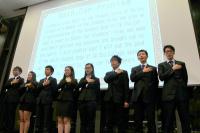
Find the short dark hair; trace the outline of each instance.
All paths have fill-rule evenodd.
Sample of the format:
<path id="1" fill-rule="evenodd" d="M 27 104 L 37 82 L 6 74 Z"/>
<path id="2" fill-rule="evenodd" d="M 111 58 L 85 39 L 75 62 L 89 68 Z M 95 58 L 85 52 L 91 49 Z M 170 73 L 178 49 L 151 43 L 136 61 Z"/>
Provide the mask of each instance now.
<path id="1" fill-rule="evenodd" d="M 168 48 L 175 52 L 175 50 L 174 46 L 170 45 L 165 45 L 163 49 L 163 51 L 164 53 L 167 48 Z"/>
<path id="2" fill-rule="evenodd" d="M 18 70 L 21 74 L 22 72 L 22 68 L 18 66 L 16 66 L 12 69 L 14 70 Z"/>
<path id="3" fill-rule="evenodd" d="M 144 52 L 148 57 L 148 52 L 146 50 L 142 49 L 137 52 L 137 57 L 139 53 L 142 52 Z"/>
<path id="4" fill-rule="evenodd" d="M 113 60 L 115 60 L 119 62 L 121 64 L 122 59 L 117 55 L 113 55 L 110 60 L 110 62 Z"/>
<path id="5" fill-rule="evenodd" d="M 44 68 L 49 68 L 52 73 L 54 72 L 54 68 L 50 65 L 48 65 Z"/>

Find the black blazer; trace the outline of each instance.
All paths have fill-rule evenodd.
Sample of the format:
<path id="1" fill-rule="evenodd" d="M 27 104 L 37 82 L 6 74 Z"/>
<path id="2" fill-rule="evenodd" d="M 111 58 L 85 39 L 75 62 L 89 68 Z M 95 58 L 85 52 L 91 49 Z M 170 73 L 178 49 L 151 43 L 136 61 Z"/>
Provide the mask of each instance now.
<path id="1" fill-rule="evenodd" d="M 117 73 L 113 71 L 107 72 L 104 78 L 105 82 L 108 83 L 108 88 L 105 93 L 104 100 L 105 102 L 109 102 L 111 101 L 115 103 L 118 103 L 123 104 L 124 102 L 128 102 L 129 94 L 129 80 L 127 71 L 123 70 L 124 71 L 120 74 L 117 74 Z"/>
<path id="2" fill-rule="evenodd" d="M 19 76 L 17 79 L 19 79 L 19 82 L 15 84 L 12 84 L 11 86 L 11 81 L 15 78 L 11 78 L 6 82 L 5 87 L 6 91 L 5 98 L 5 102 L 10 103 L 18 103 L 21 95 L 23 94 L 24 90 L 21 86 L 24 84 L 24 80 L 23 78 Z"/>
<path id="3" fill-rule="evenodd" d="M 57 80 L 54 78 L 53 77 L 49 77 L 50 83 L 48 86 L 43 86 L 43 81 L 44 83 L 45 78 L 41 80 L 40 81 L 38 85 L 38 88 L 40 91 L 39 95 L 37 99 L 37 104 L 51 104 L 53 100 L 53 99 L 57 93 Z"/>
<path id="4" fill-rule="evenodd" d="M 151 102 L 155 102 L 157 96 L 158 88 L 158 79 L 157 68 L 153 66 L 147 65 L 147 67 L 151 67 L 152 69 L 152 71 L 145 73 L 143 71 L 141 67 L 141 65 L 132 68 L 130 78 L 133 83 L 134 81 L 134 88 L 132 93 L 131 102 L 137 102 L 138 98 L 141 96 L 142 96 L 142 100 L 147 103 Z"/>
<path id="5" fill-rule="evenodd" d="M 75 80 L 71 82 L 66 82 L 63 78 L 58 85 L 58 89 L 61 89 L 59 92 L 58 98 L 57 96 L 58 101 L 74 101 L 77 84 L 78 84 L 76 78 Z"/>
<path id="6" fill-rule="evenodd" d="M 79 89 L 80 88 L 82 89 L 80 90 L 78 100 L 81 101 L 94 101 L 99 102 L 100 100 L 100 83 L 99 78 L 97 78 L 93 76 L 92 79 L 93 79 L 96 81 L 92 83 L 88 83 L 86 79 L 86 77 L 81 78 L 81 80 L 80 80 L 77 88 Z"/>
<path id="7" fill-rule="evenodd" d="M 38 88 L 37 90 L 38 83 L 36 81 L 32 81 L 31 84 L 33 85 L 30 87 L 25 87 L 25 84 L 22 86 L 25 91 L 23 95 L 22 95 L 20 99 L 20 103 L 35 104 L 36 102 L 36 98 L 38 94 Z M 30 83 L 30 82 L 26 82 L 29 83 Z"/>
<path id="8" fill-rule="evenodd" d="M 187 88 L 188 77 L 186 67 L 184 62 L 179 61 L 175 61 L 175 64 L 179 64 L 183 67 L 179 70 L 177 70 L 173 71 L 172 67 L 166 61 L 164 62 L 159 64 L 158 67 L 158 71 L 159 77 L 161 81 L 164 81 L 164 85 L 162 91 L 162 100 L 164 101 L 168 101 L 172 100 L 176 98 L 178 100 L 186 100 L 190 97 L 189 96 Z"/>

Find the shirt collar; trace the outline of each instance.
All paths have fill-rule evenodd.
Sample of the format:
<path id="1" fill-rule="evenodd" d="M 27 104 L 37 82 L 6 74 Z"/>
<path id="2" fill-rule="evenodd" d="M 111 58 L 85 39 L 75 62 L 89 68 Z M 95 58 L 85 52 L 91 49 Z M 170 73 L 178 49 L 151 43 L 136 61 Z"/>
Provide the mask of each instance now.
<path id="1" fill-rule="evenodd" d="M 175 59 L 169 60 L 167 58 L 167 62 L 168 64 L 171 60 L 174 64 L 175 63 Z"/>
<path id="2" fill-rule="evenodd" d="M 119 67 L 114 70 L 113 68 L 113 71 L 115 71 L 121 68 Z"/>
<path id="3" fill-rule="evenodd" d="M 18 79 L 16 78 L 20 77 L 19 74 L 18 76 L 14 77 L 14 79 Z"/>
<path id="4" fill-rule="evenodd" d="M 142 66 L 142 65 L 147 66 L 147 62 L 143 64 L 139 64 Z"/>
<path id="5" fill-rule="evenodd" d="M 47 80 L 52 76 L 47 76 L 46 78 Z"/>

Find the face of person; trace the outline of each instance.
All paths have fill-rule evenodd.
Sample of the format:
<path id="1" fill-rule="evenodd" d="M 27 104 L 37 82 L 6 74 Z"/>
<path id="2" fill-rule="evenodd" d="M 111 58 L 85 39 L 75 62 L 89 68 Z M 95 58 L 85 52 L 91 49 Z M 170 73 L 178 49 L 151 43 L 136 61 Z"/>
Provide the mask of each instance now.
<path id="1" fill-rule="evenodd" d="M 50 76 L 52 73 L 50 68 L 45 68 L 45 74 L 46 76 Z"/>
<path id="2" fill-rule="evenodd" d="M 146 53 L 144 52 L 139 52 L 137 56 L 138 56 L 138 60 L 142 63 L 146 63 L 148 57 Z"/>
<path id="3" fill-rule="evenodd" d="M 85 67 L 85 71 L 87 75 L 91 75 L 93 71 L 93 69 L 91 65 L 86 65 Z"/>
<path id="4" fill-rule="evenodd" d="M 71 69 L 68 67 L 66 67 L 64 71 L 66 77 L 68 77 L 72 75 Z"/>
<path id="5" fill-rule="evenodd" d="M 33 77 L 32 73 L 28 73 L 28 75 L 27 80 L 30 81 L 34 78 Z"/>
<path id="6" fill-rule="evenodd" d="M 15 77 L 20 75 L 21 73 L 18 69 L 14 69 L 13 72 L 13 74 Z"/>
<path id="7" fill-rule="evenodd" d="M 112 59 L 111 61 L 111 65 L 114 70 L 118 68 L 120 65 L 120 64 L 116 59 Z"/>
<path id="8" fill-rule="evenodd" d="M 170 48 L 166 48 L 164 52 L 165 55 L 168 60 L 172 60 L 174 57 L 175 52 Z"/>

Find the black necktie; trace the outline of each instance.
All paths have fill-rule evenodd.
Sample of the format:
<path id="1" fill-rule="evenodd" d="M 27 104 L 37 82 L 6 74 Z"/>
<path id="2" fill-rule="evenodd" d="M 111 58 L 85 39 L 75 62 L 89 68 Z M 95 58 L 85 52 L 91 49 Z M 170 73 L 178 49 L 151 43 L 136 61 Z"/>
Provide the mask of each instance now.
<path id="1" fill-rule="evenodd" d="M 170 61 L 168 62 L 171 67 L 173 67 L 173 61 Z"/>

